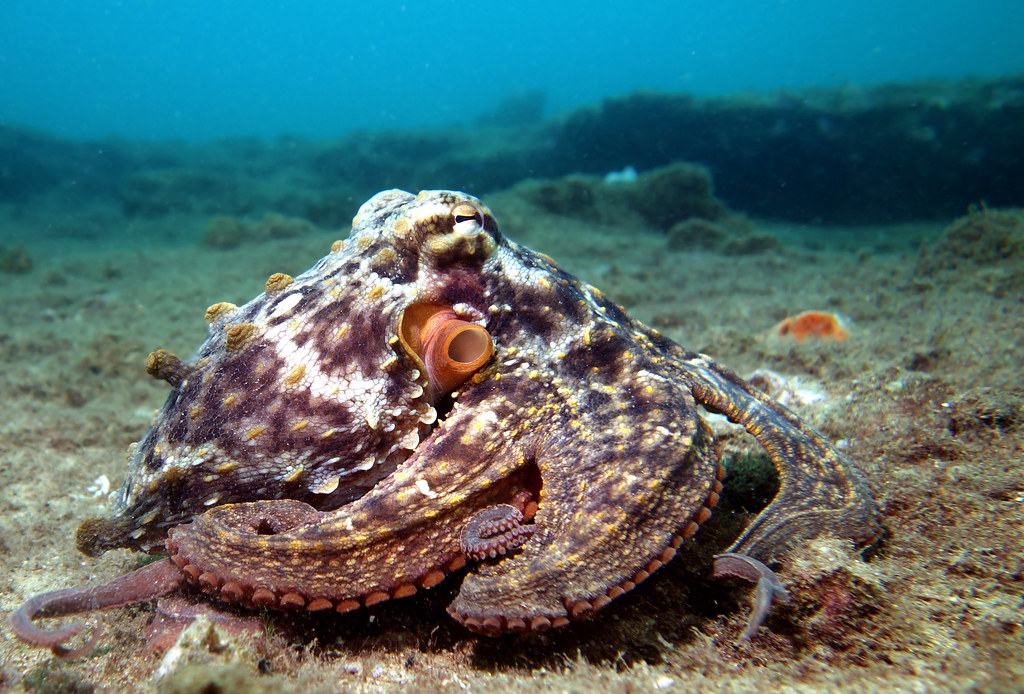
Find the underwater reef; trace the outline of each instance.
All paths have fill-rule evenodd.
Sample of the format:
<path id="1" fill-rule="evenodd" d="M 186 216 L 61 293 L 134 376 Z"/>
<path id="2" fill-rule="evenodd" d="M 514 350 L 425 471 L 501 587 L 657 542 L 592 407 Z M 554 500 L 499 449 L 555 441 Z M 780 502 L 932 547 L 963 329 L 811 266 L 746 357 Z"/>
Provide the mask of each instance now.
<path id="1" fill-rule="evenodd" d="M 700 98 L 689 95 L 639 92 L 540 121 L 535 94 L 471 126 L 405 131 L 355 132 L 331 141 L 312 141 L 297 137 L 229 139 L 206 144 L 127 142 L 115 139 L 92 142 L 69 141 L 10 125 L 0 126 L 0 201 L 28 203 L 36 195 L 62 187 L 67 195 L 116 195 L 126 214 L 152 217 L 179 212 L 216 212 L 240 216 L 275 211 L 330 227 L 346 222 L 360 202 L 381 189 L 451 188 L 486 194 L 528 179 L 552 179 L 574 174 L 604 175 L 630 166 L 642 172 L 682 161 L 701 164 L 714 176 L 718 196 L 731 207 L 763 218 L 820 223 L 872 223 L 953 217 L 980 200 L 993 207 L 1017 204 L 1024 168 L 1024 76 L 1002 78 L 836 87 Z"/>

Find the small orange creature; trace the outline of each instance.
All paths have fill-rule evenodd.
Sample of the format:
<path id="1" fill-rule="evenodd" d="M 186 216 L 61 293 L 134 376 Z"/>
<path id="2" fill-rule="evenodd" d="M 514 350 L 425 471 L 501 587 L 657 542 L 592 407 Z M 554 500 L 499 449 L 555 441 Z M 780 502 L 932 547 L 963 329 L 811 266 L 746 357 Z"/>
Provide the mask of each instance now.
<path id="1" fill-rule="evenodd" d="M 835 314 L 819 311 L 805 311 L 796 316 L 787 317 L 776 326 L 775 334 L 780 337 L 790 337 L 797 341 L 802 341 L 809 337 L 842 341 L 848 338 L 849 334 L 845 328 L 842 319 Z"/>

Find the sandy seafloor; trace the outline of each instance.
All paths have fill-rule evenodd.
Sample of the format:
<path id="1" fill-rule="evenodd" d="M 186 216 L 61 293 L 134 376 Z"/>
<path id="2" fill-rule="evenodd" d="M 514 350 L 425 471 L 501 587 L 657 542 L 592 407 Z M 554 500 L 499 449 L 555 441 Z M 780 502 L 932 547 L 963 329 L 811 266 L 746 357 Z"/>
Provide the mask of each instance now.
<path id="1" fill-rule="evenodd" d="M 1024 689 L 1024 394 L 1020 345 L 1024 344 L 1023 256 L 990 252 L 991 237 L 941 242 L 943 222 L 857 228 L 821 228 L 752 221 L 755 230 L 775 234 L 783 246 L 741 255 L 667 249 L 665 234 L 639 226 L 601 226 L 543 212 L 512 191 L 486 196 L 506 234 L 552 257 L 682 345 L 706 352 L 743 374 L 769 369 L 796 389 L 821 395 L 789 404 L 839 445 L 866 473 L 882 506 L 888 535 L 865 563 L 844 542 L 816 541 L 783 558 L 777 567 L 793 594 L 751 644 L 734 645 L 749 610 L 749 587 L 708 581 L 709 557 L 727 541 L 711 527 L 653 578 L 588 622 L 535 637 L 490 639 L 474 636 L 451 621 L 443 610 L 459 586 L 455 576 L 431 592 L 339 617 L 264 616 L 265 639 L 201 634 L 168 655 L 149 651 L 143 634 L 155 607 L 145 605 L 108 611 L 100 649 L 87 658 L 66 662 L 16 641 L 5 621 L 0 627 L 0 689 L 43 692 L 196 691 L 567 691 L 1019 691 Z M 112 208 L 0 210 L 0 220 L 33 258 L 30 272 L 0 274 L 0 505 L 1 610 L 7 614 L 33 593 L 111 578 L 139 566 L 139 556 L 121 551 L 92 560 L 74 550 L 74 531 L 81 520 L 104 513 L 103 479 L 120 486 L 126 445 L 140 438 L 169 389 L 145 374 L 143 360 L 155 348 L 188 356 L 205 337 L 204 309 L 219 300 L 241 304 L 258 294 L 272 272 L 297 274 L 313 264 L 346 229 L 217 250 L 198 243 L 208 216 L 126 221 Z M 848 320 L 849 340 L 792 342 L 771 336 L 780 319 L 810 308 L 836 312 Z M 721 445 L 729 461 L 756 447 L 752 440 L 725 427 Z M 40 224 L 52 227 L 55 215 L 83 231 L 63 237 L 32 233 Z M 1020 217 L 1002 219 L 1010 237 L 1024 239 Z M 728 479 L 719 518 L 730 515 Z M 124 237 L 111 251 L 110 234 Z"/>

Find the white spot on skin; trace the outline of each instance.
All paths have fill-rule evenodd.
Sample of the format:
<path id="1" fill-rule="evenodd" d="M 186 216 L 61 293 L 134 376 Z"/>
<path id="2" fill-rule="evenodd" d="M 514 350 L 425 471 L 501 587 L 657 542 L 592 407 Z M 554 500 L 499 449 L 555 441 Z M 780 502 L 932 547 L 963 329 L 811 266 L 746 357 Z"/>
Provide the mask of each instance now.
<path id="1" fill-rule="evenodd" d="M 310 487 L 310 491 L 317 494 L 328 494 L 334 491 L 338 488 L 340 480 L 339 476 L 333 476 L 325 480 L 314 486 Z"/>
<path id="2" fill-rule="evenodd" d="M 423 413 L 419 419 L 419 421 L 425 424 L 431 424 L 437 419 L 437 415 L 436 410 L 432 407 L 428 407 L 426 411 Z"/>
<path id="3" fill-rule="evenodd" d="M 458 317 L 469 322 L 479 323 L 479 324 L 483 325 L 483 314 L 470 304 L 460 302 L 454 304 L 452 307 L 453 312 L 455 312 Z"/>
<path id="4" fill-rule="evenodd" d="M 361 462 L 357 465 L 353 466 L 350 471 L 344 474 L 351 474 L 352 472 L 365 471 L 369 470 L 375 465 L 377 461 L 372 457 L 368 457 Z"/>
<path id="5" fill-rule="evenodd" d="M 415 448 L 419 445 L 420 439 L 418 432 L 414 430 L 412 430 L 404 437 L 400 443 L 400 447 L 411 451 L 417 449 Z"/>
<path id="6" fill-rule="evenodd" d="M 426 480 L 420 479 L 416 481 L 415 485 L 418 491 L 419 491 L 425 496 L 430 499 L 437 498 L 438 494 L 432 490 L 430 488 Z"/>
<path id="7" fill-rule="evenodd" d="M 475 417 L 474 426 L 479 427 L 497 424 L 498 422 L 498 416 L 492 409 L 479 414 Z"/>
<path id="8" fill-rule="evenodd" d="M 301 292 L 293 292 L 279 301 L 275 307 L 271 316 L 274 317 L 282 316 L 290 314 L 304 296 Z"/>

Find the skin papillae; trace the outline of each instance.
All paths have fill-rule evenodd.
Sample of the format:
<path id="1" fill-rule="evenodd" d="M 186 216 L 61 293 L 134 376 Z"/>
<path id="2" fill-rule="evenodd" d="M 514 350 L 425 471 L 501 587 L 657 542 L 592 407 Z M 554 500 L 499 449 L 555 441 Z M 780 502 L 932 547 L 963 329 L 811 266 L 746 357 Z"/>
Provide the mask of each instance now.
<path id="1" fill-rule="evenodd" d="M 415 594 L 470 563 L 449 614 L 473 631 L 489 634 L 546 630 L 601 609 L 672 558 L 678 545 L 694 534 L 718 499 L 723 471 L 698 405 L 744 426 L 766 450 L 780 477 L 779 493 L 715 563 L 716 574 L 758 581 L 758 604 L 744 638 L 752 636 L 782 584 L 763 563 L 796 544 L 825 533 L 868 544 L 880 535 L 877 507 L 862 476 L 829 442 L 785 408 L 703 354 L 690 352 L 640 323 L 554 262 L 501 236 L 487 207 L 462 193 L 387 191 L 366 202 L 354 221 L 352 237 L 298 279 L 272 277 L 265 293 L 242 308 L 212 309 L 211 335 L 189 363 L 161 353 L 151 358 L 150 371 L 175 389 L 147 436 L 131 450 L 128 477 L 116 515 L 83 524 L 78 545 L 91 554 L 116 546 L 141 547 L 164 535 L 171 557 L 154 570 L 165 593 L 186 579 L 221 600 L 271 608 L 345 611 Z M 58 650 L 81 626 L 48 633 L 32 625 L 31 618 L 59 616 L 154 597 L 143 581 L 128 580 L 96 597 L 95 587 L 49 593 L 32 599 L 13 616 L 15 631 L 24 641 Z M 234 410 L 233 383 L 254 384 L 260 378 L 267 424 Z M 409 327 L 412 315 L 417 325 L 456 325 L 440 340 Z M 439 356 L 434 345 L 467 339 Z M 459 362 L 453 370 L 437 365 L 449 356 Z M 356 453 L 375 450 L 369 464 Z"/>

